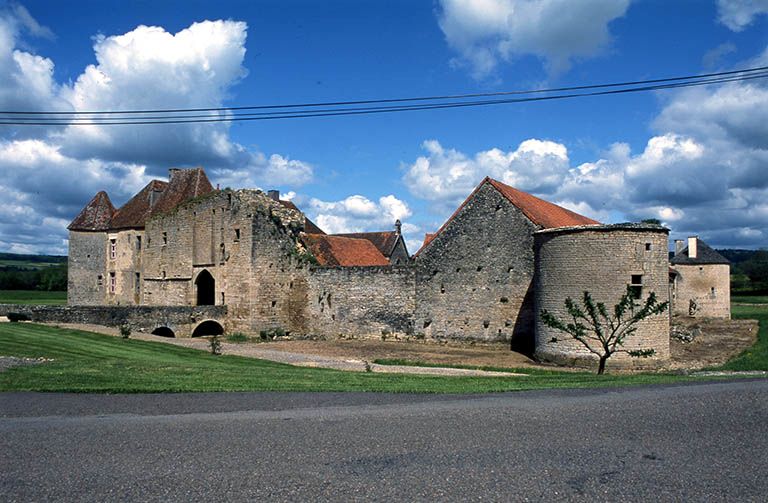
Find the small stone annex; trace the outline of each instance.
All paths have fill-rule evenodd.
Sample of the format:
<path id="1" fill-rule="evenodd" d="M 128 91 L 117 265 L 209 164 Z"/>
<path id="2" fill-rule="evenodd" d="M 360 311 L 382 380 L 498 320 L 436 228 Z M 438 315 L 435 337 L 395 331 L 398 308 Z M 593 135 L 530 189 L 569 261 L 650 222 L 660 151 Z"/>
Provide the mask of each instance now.
<path id="1" fill-rule="evenodd" d="M 105 192 L 98 193 L 68 226 L 70 233 L 68 305 L 172 308 L 176 306 L 217 306 L 216 319 L 190 315 L 188 323 L 142 317 L 143 328 L 167 336 L 194 336 L 236 331 L 251 332 L 272 331 L 298 337 L 341 337 L 374 338 L 398 336 L 437 340 L 504 341 L 516 349 L 549 361 L 572 364 L 592 357 L 576 342 L 553 338 L 534 315 L 543 308 L 562 315 L 566 296 L 579 297 L 585 289 L 612 306 L 630 284 L 641 299 L 653 290 L 664 301 L 669 295 L 668 229 L 655 224 L 603 224 L 489 178 L 483 180 L 438 231 L 427 235 L 421 248 L 411 258 L 396 221 L 392 231 L 327 235 L 290 201 L 281 200 L 277 191 L 213 189 L 203 169 L 171 169 L 168 182 L 154 180 L 117 210 Z M 657 354 L 644 364 L 664 362 L 669 356 L 669 315 L 643 320 L 633 343 L 639 348 L 653 347 Z M 634 364 L 617 357 L 614 365 Z"/>

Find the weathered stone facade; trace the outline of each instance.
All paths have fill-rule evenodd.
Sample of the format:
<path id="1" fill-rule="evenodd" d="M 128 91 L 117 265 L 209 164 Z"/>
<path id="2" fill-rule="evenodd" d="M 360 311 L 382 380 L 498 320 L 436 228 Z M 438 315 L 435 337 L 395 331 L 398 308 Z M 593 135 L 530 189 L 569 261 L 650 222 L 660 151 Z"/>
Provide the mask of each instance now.
<path id="1" fill-rule="evenodd" d="M 723 318 L 730 319 L 730 266 L 728 260 L 708 246 L 702 241 L 696 237 L 689 237 L 688 246 L 684 247 L 681 241 L 676 242 L 675 256 L 671 259 L 672 269 L 670 276 L 672 307 L 674 315 L 681 316 Z"/>
<path id="2" fill-rule="evenodd" d="M 194 173 L 175 172 L 169 183 L 155 181 L 117 211 L 102 192 L 85 208 L 70 227 L 70 305 L 219 306 L 226 309 L 219 323 L 229 331 L 278 331 L 295 336 L 322 337 L 400 337 L 511 342 L 512 347 L 550 360 L 571 362 L 585 360 L 583 350 L 572 344 L 548 344 L 547 329 L 536 323 L 542 306 L 557 313 L 567 295 L 579 296 L 585 288 L 607 303 L 614 302 L 636 275 L 644 292 L 654 290 L 662 301 L 667 300 L 668 271 L 666 229 L 656 226 L 607 226 L 488 178 L 484 180 L 439 230 L 430 236 L 413 259 L 408 254 L 397 223 L 395 232 L 326 235 L 289 201 L 279 201 L 279 193 L 250 190 L 213 190 L 201 170 Z M 645 321 L 637 345 L 656 349 L 658 361 L 669 357 L 667 316 Z M 109 227 L 117 220 L 121 228 Z"/>
<path id="3" fill-rule="evenodd" d="M 489 184 L 484 184 L 458 211 L 442 230 L 415 257 L 417 273 L 416 289 L 417 305 L 415 320 L 415 330 L 422 332 L 429 338 L 495 341 L 509 341 L 516 337 L 521 340 L 523 349 L 531 349 L 533 329 L 533 300 L 531 286 L 533 275 L 533 234 L 538 228 L 520 210 Z"/>
<path id="4" fill-rule="evenodd" d="M 567 321 L 569 319 L 564 303 L 567 296 L 580 303 L 584 291 L 589 291 L 595 301 L 603 302 L 610 311 L 627 290 L 627 286 L 636 287 L 641 303 L 653 291 L 660 302 L 668 301 L 668 230 L 656 225 L 634 224 L 579 227 L 543 230 L 535 233 L 535 295 L 536 313 L 544 309 Z M 654 366 L 669 359 L 669 311 L 660 315 L 652 316 L 638 323 L 637 332 L 627 339 L 622 349 L 628 350 L 653 349 L 656 354 L 650 358 L 632 358 L 621 352 L 610 359 L 609 366 Z M 547 326 L 537 316 L 536 325 L 536 354 L 540 359 L 570 365 L 578 365 L 597 360 L 580 342 Z"/>

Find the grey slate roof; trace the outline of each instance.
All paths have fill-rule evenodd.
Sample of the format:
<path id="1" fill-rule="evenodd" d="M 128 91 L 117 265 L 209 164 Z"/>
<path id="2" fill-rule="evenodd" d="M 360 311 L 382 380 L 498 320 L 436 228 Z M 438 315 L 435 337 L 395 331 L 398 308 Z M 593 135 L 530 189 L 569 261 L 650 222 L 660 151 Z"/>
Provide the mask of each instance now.
<path id="1" fill-rule="evenodd" d="M 671 265 L 692 265 L 715 264 L 723 264 L 730 265 L 730 262 L 724 257 L 701 240 L 697 238 L 697 258 L 689 258 L 688 253 L 688 247 L 685 248 L 671 259 Z"/>

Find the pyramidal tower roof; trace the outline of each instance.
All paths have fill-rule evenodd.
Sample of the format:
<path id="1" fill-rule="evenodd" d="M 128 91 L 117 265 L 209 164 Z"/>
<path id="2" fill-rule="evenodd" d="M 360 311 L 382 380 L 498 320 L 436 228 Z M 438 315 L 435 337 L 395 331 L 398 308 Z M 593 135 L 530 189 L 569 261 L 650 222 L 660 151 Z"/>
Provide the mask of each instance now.
<path id="1" fill-rule="evenodd" d="M 112 217 L 115 212 L 115 209 L 108 195 L 105 191 L 100 191 L 92 198 L 69 225 L 68 229 L 74 231 L 105 231 L 109 229 Z"/>

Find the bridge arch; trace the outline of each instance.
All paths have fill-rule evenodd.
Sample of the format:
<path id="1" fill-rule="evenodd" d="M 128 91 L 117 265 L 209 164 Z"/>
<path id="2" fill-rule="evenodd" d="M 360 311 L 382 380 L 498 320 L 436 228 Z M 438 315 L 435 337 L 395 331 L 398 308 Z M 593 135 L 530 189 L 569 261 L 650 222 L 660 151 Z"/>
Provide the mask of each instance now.
<path id="1" fill-rule="evenodd" d="M 191 337 L 215 336 L 219 335 L 223 335 L 224 329 L 222 325 L 218 322 L 214 320 L 205 320 L 198 325 L 194 330 Z"/>
<path id="2" fill-rule="evenodd" d="M 165 337 L 174 338 L 175 334 L 173 330 L 168 327 L 164 326 L 162 326 L 155 328 L 150 334 Z"/>

